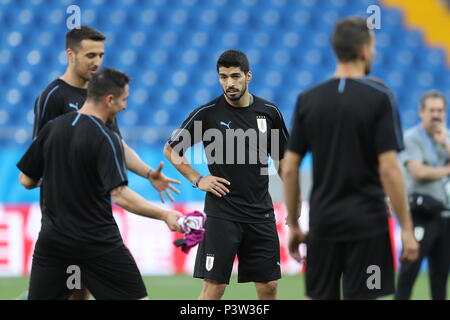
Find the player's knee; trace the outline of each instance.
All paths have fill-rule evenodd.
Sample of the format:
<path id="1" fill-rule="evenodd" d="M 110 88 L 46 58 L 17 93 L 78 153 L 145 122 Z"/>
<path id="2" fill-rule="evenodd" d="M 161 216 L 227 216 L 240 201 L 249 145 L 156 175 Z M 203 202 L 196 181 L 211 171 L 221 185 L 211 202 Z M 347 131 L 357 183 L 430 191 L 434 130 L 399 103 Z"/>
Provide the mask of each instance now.
<path id="1" fill-rule="evenodd" d="M 266 287 L 268 292 L 275 294 L 277 290 L 278 284 L 278 282 L 276 281 L 271 281 L 267 283 L 266 282 Z"/>
<path id="2" fill-rule="evenodd" d="M 223 294 L 226 288 L 227 284 L 225 283 L 221 283 L 217 281 L 208 279 L 204 279 L 204 293 L 207 297 L 212 298 L 213 295 L 215 299 L 216 298 L 220 298 Z"/>
<path id="3" fill-rule="evenodd" d="M 278 285 L 277 281 L 271 281 L 264 283 L 260 283 L 259 287 L 259 291 L 263 294 L 269 296 L 275 295 L 277 291 L 277 287 Z"/>

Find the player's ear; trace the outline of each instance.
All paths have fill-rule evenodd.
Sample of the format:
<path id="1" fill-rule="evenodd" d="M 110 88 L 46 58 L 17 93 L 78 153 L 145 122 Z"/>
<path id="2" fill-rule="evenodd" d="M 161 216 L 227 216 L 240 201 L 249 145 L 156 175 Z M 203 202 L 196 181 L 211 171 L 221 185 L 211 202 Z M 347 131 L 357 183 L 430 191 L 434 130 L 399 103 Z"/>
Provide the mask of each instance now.
<path id="1" fill-rule="evenodd" d="M 73 62 L 75 58 L 75 53 L 71 48 L 67 48 L 66 51 L 66 55 L 69 63 L 73 63 Z"/>
<path id="2" fill-rule="evenodd" d="M 247 81 L 248 81 L 252 80 L 252 73 L 250 70 L 247 74 Z"/>
<path id="3" fill-rule="evenodd" d="M 364 44 L 361 46 L 360 53 L 360 59 L 364 61 L 366 61 L 370 59 L 370 45 L 368 44 Z"/>
<path id="4" fill-rule="evenodd" d="M 114 99 L 114 96 L 111 94 L 107 95 L 104 98 L 104 103 L 109 107 L 110 107 Z"/>

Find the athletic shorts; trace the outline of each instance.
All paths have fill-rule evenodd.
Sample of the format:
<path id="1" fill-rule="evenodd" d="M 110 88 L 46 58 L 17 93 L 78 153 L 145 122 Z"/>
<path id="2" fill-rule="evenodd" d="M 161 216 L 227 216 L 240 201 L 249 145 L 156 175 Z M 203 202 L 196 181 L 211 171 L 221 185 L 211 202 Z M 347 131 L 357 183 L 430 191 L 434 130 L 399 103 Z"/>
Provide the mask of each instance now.
<path id="1" fill-rule="evenodd" d="M 75 289 L 82 283 L 91 293 L 96 300 L 135 300 L 143 298 L 147 296 L 146 289 L 141 276 L 134 259 L 128 249 L 123 245 L 99 257 L 87 260 L 74 260 L 62 259 L 49 255 L 45 255 L 34 253 L 33 258 L 30 280 L 29 295 L 29 300 L 53 300 L 68 299 Z"/>
<path id="2" fill-rule="evenodd" d="M 373 299 L 386 295 L 393 294 L 395 290 L 393 258 L 390 238 L 388 231 L 372 237 L 348 242 L 336 242 L 313 239 L 308 239 L 307 246 L 306 277 L 306 295 L 312 299 L 339 300 L 341 296 L 341 280 L 344 299 Z"/>
<path id="3" fill-rule="evenodd" d="M 214 280 L 219 282 L 228 284 L 232 272 L 233 264 L 237 254 L 238 259 L 238 282 L 267 282 L 281 278 L 280 263 L 280 254 L 279 241 L 275 222 L 261 223 L 243 223 L 231 221 L 213 217 L 207 217 L 205 225 L 205 235 L 204 239 L 200 244 L 197 253 L 194 270 L 194 277 L 198 278 Z"/>

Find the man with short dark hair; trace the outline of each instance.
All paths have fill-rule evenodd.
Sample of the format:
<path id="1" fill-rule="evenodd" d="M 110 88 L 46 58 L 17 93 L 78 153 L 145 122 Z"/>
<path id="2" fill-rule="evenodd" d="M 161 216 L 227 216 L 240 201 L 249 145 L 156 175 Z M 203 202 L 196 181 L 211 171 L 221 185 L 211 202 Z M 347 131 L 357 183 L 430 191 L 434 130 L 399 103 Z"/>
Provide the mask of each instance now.
<path id="1" fill-rule="evenodd" d="M 143 299 L 147 297 L 146 290 L 135 261 L 124 244 L 117 225 L 112 214 L 111 199 L 120 206 L 129 211 L 150 218 L 163 220 L 172 231 L 180 231 L 177 219 L 181 213 L 156 207 L 127 187 L 128 180 L 125 168 L 125 157 L 120 137 L 105 124 L 114 120 L 117 113 L 126 108 L 129 91 L 129 76 L 119 71 L 107 68 L 95 74 L 89 84 L 87 99 L 79 111 L 66 114 L 48 122 L 41 130 L 17 165 L 21 172 L 20 181 L 25 188 L 30 189 L 37 187 L 41 178 L 43 182 L 41 188 L 43 197 L 42 224 L 33 256 L 28 299 L 67 299 L 74 291 L 67 285 L 69 268 L 78 267 L 81 278 L 77 282 L 85 284 L 96 299 Z"/>
<path id="2" fill-rule="evenodd" d="M 68 65 L 65 73 L 59 78 L 50 83 L 47 87 L 40 95 L 36 101 L 34 110 L 35 114 L 33 134 L 35 137 L 38 133 L 47 122 L 63 114 L 78 110 L 84 102 L 86 98 L 86 90 L 88 82 L 101 65 L 104 54 L 104 41 L 106 37 L 98 31 L 88 26 L 81 26 L 80 29 L 73 29 L 66 33 L 66 52 Z M 116 132 L 118 132 L 117 124 L 114 124 Z"/>
<path id="3" fill-rule="evenodd" d="M 281 277 L 280 269 L 279 242 L 275 222 L 272 200 L 268 191 L 268 157 L 271 156 L 280 172 L 282 160 L 287 141 L 288 134 L 280 110 L 272 103 L 249 93 L 248 84 L 252 77 L 248 60 L 245 54 L 237 50 L 226 50 L 217 60 L 217 71 L 224 94 L 193 111 L 169 140 L 165 147 L 165 155 L 178 171 L 195 186 L 206 192 L 205 209 L 207 216 L 205 226 L 206 234 L 198 249 L 194 271 L 194 277 L 204 279 L 204 284 L 199 299 L 221 299 L 229 280 L 236 254 L 239 261 L 238 282 L 254 282 L 259 299 L 276 299 L 277 280 Z M 200 141 L 204 144 L 210 174 L 204 177 L 195 170 L 184 156 L 187 149 Z"/>
<path id="4" fill-rule="evenodd" d="M 341 298 L 341 281 L 342 279 L 344 299 L 373 299 L 394 292 L 394 275 L 392 251 L 388 228 L 388 219 L 385 192 L 389 197 L 402 229 L 403 261 L 411 261 L 417 258 L 418 246 L 412 231 L 412 225 L 404 188 L 403 179 L 398 162 L 396 152 L 404 148 L 398 114 L 391 91 L 363 77 L 369 73 L 375 52 L 374 34 L 367 28 L 366 20 L 362 18 L 347 18 L 338 22 L 334 30 L 332 42 L 338 61 L 337 70 L 333 78 L 302 93 L 298 98 L 288 150 L 284 159 L 283 176 L 285 199 L 288 212 L 287 222 L 290 230 L 288 247 L 291 254 L 298 261 L 302 260 L 298 248 L 299 243 L 307 242 L 306 294 L 309 299 L 331 299 L 336 300 Z M 298 168 L 308 150 L 313 154 L 313 186 L 310 198 L 310 226 L 307 238 L 300 228 L 298 220 L 301 206 Z M 378 281 L 370 281 L 369 277 L 374 274 Z"/>
<path id="5" fill-rule="evenodd" d="M 59 78 L 51 82 L 36 100 L 34 111 L 35 116 L 34 123 L 33 136 L 36 136 L 43 126 L 49 121 L 63 114 L 70 112 L 77 111 L 83 104 L 86 98 L 88 82 L 100 67 L 102 63 L 104 54 L 104 41 L 106 38 L 102 33 L 88 26 L 82 26 L 78 29 L 73 29 L 66 33 L 66 52 L 68 61 L 68 65 L 64 74 Z M 138 154 L 121 139 L 125 152 L 127 169 L 149 180 L 153 186 L 159 193 L 162 202 L 164 202 L 164 192 L 170 200 L 174 200 L 169 190 L 179 193 L 179 191 L 170 184 L 180 184 L 180 182 L 169 178 L 162 174 L 163 163 L 161 162 L 158 168 L 154 170 L 142 161 Z M 116 121 L 106 124 L 112 128 L 121 138 L 121 134 Z"/>
<path id="6" fill-rule="evenodd" d="M 446 100 L 443 94 L 434 89 L 425 93 L 420 100 L 420 108 L 419 113 L 421 120 L 420 124 L 405 132 L 405 149 L 400 158 L 405 167 L 408 190 L 410 196 L 415 235 L 420 244 L 420 252 L 419 259 L 410 263 L 402 263 L 400 270 L 395 298 L 399 300 L 405 300 L 410 298 L 414 283 L 424 258 L 428 257 L 431 294 L 432 300 L 445 300 L 446 296 L 448 276 L 450 265 L 450 213 L 448 209 L 450 200 L 450 138 L 446 124 Z"/>

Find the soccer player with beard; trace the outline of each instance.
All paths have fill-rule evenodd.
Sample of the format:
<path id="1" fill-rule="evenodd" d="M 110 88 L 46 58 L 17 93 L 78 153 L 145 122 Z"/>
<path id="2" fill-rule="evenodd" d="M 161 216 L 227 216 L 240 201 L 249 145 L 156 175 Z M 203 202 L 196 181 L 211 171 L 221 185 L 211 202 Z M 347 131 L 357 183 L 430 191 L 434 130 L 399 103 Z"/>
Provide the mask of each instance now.
<path id="1" fill-rule="evenodd" d="M 388 229 L 388 218 L 385 200 L 385 192 L 389 197 L 402 229 L 403 261 L 414 261 L 418 255 L 418 245 L 415 239 L 402 175 L 396 153 L 404 148 L 399 116 L 392 92 L 383 86 L 364 78 L 370 71 L 375 52 L 375 40 L 373 32 L 368 29 L 365 18 L 347 18 L 338 22 L 334 30 L 332 42 L 338 63 L 334 77 L 300 94 L 298 98 L 288 150 L 284 159 L 283 180 L 286 206 L 288 211 L 289 241 L 288 247 L 292 256 L 298 261 L 302 260 L 298 248 L 299 243 L 307 242 L 306 287 L 306 296 L 311 299 L 327 299 L 336 300 L 341 298 L 341 279 L 344 299 L 371 299 L 394 293 L 394 274 L 392 250 Z M 298 221 L 301 205 L 298 169 L 305 155 L 310 150 L 313 160 L 313 186 L 310 199 L 309 232 L 307 236 L 300 228 Z M 372 274 L 377 281 L 371 281 Z"/>
<path id="2" fill-rule="evenodd" d="M 205 239 L 199 244 L 193 277 L 205 279 L 199 299 L 221 299 L 229 280 L 236 254 L 239 260 L 238 275 L 238 282 L 255 282 L 258 299 L 276 299 L 277 280 L 281 277 L 279 243 L 272 202 L 268 189 L 267 161 L 269 156 L 274 160 L 279 172 L 288 136 L 284 121 L 278 108 L 272 103 L 249 93 L 248 84 L 252 77 L 248 60 L 245 54 L 237 50 L 227 50 L 219 58 L 217 64 L 219 80 L 224 93 L 210 102 L 194 110 L 173 135 L 165 146 L 165 154 L 178 171 L 196 187 L 206 192 L 205 211 L 207 215 Z M 210 174 L 204 177 L 193 168 L 184 156 L 186 149 L 201 141 L 204 143 Z M 216 136 L 211 140 L 210 134 Z M 269 142 L 264 146 L 264 140 Z"/>
<path id="3" fill-rule="evenodd" d="M 64 74 L 50 83 L 43 91 L 36 100 L 34 109 L 35 119 L 34 117 L 33 137 L 35 138 L 48 121 L 52 120 L 64 114 L 78 110 L 84 103 L 86 99 L 88 82 L 100 67 L 103 61 L 105 36 L 95 29 L 87 26 L 81 26 L 79 29 L 75 28 L 66 33 L 66 50 L 68 65 Z M 164 192 L 171 201 L 175 200 L 168 189 L 180 194 L 180 191 L 170 184 L 180 184 L 179 181 L 167 177 L 162 173 L 163 161 L 155 171 L 142 160 L 133 149 L 128 146 L 122 138 L 116 121 L 107 124 L 120 138 L 124 147 L 127 169 L 148 180 L 159 193 L 161 201 L 164 202 Z M 72 297 L 77 299 L 88 297 L 87 293 L 76 292 Z M 41 208 L 43 199 L 41 193 Z"/>

